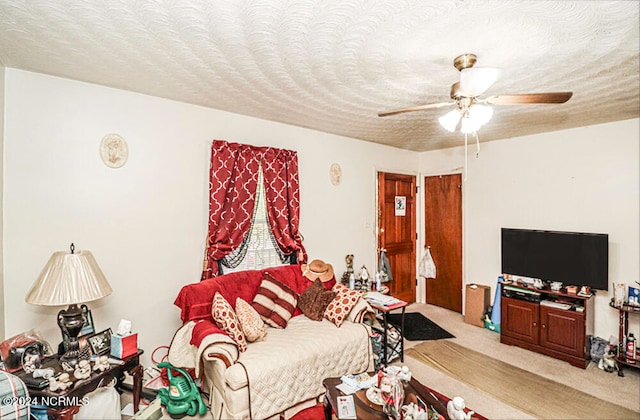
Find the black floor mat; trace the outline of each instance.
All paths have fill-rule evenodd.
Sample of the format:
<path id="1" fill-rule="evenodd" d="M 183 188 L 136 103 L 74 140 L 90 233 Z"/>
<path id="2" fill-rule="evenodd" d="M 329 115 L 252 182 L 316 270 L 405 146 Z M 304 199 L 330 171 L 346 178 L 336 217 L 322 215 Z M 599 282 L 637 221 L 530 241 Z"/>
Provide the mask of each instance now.
<path id="1" fill-rule="evenodd" d="M 454 336 L 420 313 L 412 313 L 405 313 L 404 328 L 404 339 L 411 341 L 436 340 L 456 337 Z M 401 314 L 388 314 L 388 319 L 390 323 L 399 327 L 401 326 Z"/>

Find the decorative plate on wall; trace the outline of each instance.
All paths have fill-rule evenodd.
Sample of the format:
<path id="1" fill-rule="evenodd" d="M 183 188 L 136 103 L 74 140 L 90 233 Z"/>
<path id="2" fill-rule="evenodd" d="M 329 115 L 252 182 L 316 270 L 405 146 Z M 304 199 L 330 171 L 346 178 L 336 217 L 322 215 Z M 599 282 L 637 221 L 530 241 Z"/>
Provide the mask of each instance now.
<path id="1" fill-rule="evenodd" d="M 108 166 L 112 168 L 120 168 L 125 164 L 128 158 L 128 149 L 126 141 L 119 134 L 111 133 L 104 136 L 100 145 L 100 155 L 103 162 Z"/>
<path id="2" fill-rule="evenodd" d="M 331 183 L 335 186 L 339 185 L 341 183 L 342 173 L 340 165 L 337 163 L 332 163 L 329 170 L 329 176 Z"/>

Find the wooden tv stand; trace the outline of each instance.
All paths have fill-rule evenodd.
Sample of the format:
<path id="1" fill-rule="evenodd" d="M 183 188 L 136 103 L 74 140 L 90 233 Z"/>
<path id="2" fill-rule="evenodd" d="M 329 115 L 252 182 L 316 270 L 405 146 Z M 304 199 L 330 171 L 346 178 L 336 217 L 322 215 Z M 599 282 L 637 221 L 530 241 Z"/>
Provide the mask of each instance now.
<path id="1" fill-rule="evenodd" d="M 534 302 L 512 297 L 501 296 L 501 327 L 500 343 L 514 345 L 568 362 L 572 365 L 584 369 L 590 362 L 588 335 L 593 335 L 594 323 L 594 301 L 593 296 L 582 296 L 575 294 L 567 294 L 564 288 L 559 291 L 553 291 L 549 289 L 537 289 L 514 283 L 502 283 L 526 291 L 534 291 L 540 293 L 541 302 Z M 571 309 L 563 309 L 544 305 L 542 301 L 554 301 L 571 305 Z"/>

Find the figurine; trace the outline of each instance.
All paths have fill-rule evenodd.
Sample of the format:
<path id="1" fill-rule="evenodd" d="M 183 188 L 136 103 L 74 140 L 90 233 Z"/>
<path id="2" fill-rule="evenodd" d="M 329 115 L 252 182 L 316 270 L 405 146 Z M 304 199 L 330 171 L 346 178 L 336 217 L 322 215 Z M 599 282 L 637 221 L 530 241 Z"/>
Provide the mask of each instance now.
<path id="1" fill-rule="evenodd" d="M 82 360 L 80 361 L 79 361 L 74 371 L 73 375 L 78 379 L 85 379 L 89 377 L 92 369 L 88 360 Z"/>
<path id="2" fill-rule="evenodd" d="M 49 379 L 53 376 L 55 372 L 53 368 L 42 368 L 40 369 L 35 369 L 32 374 L 33 377 L 36 378 L 40 377 L 45 379 Z"/>
<path id="3" fill-rule="evenodd" d="M 354 273 L 353 266 L 354 255 L 352 254 L 347 254 L 345 258 L 346 266 L 346 270 L 343 274 L 341 280 L 342 284 L 347 284 L 349 281 L 350 276 Z"/>
<path id="4" fill-rule="evenodd" d="M 363 282 L 368 282 L 369 278 L 369 273 L 366 267 L 363 265 L 360 270 L 359 276 L 360 278 Z"/>
<path id="5" fill-rule="evenodd" d="M 102 372 L 109 368 L 108 356 L 103 355 L 98 358 L 97 357 L 94 361 L 93 371 L 98 371 Z"/>
<path id="6" fill-rule="evenodd" d="M 56 377 L 49 378 L 49 391 L 56 391 L 58 390 L 63 391 L 70 387 L 72 383 L 70 379 L 69 374 L 65 372 Z"/>
<path id="7" fill-rule="evenodd" d="M 402 406 L 402 410 L 404 413 L 402 417 L 405 420 L 428 420 L 429 416 L 427 412 L 420 408 L 417 404 L 412 402 L 412 403 Z"/>
<path id="8" fill-rule="evenodd" d="M 451 420 L 470 420 L 472 415 L 474 414 L 474 411 L 470 411 L 467 413 L 465 413 L 464 408 L 465 408 L 465 404 L 464 400 L 460 397 L 455 397 L 447 403 L 447 414 Z"/>

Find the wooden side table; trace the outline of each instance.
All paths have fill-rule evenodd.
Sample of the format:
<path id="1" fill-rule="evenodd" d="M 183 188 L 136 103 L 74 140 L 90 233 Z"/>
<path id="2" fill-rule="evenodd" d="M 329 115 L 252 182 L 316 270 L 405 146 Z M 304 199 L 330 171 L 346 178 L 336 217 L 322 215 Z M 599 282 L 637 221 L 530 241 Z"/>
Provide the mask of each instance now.
<path id="1" fill-rule="evenodd" d="M 115 379 L 118 387 L 123 383 L 125 371 L 133 376 L 133 396 L 134 412 L 138 412 L 142 387 L 143 369 L 140 363 L 140 356 L 144 352 L 139 348 L 138 353 L 123 360 L 121 364 L 111 363 L 109 368 L 102 372 L 92 372 L 89 378 L 74 381 L 73 386 L 64 391 L 50 391 L 48 387 L 40 388 L 28 387 L 29 397 L 32 404 L 46 406 L 49 418 L 55 420 L 71 420 L 84 402 L 83 398 L 89 393 L 100 387 L 105 386 Z M 42 368 L 51 367 L 59 371 L 59 356 L 55 355 L 44 360 Z M 28 374 L 21 370 L 14 372 L 17 376 L 22 377 Z M 70 376 L 74 375 L 70 371 Z"/>

